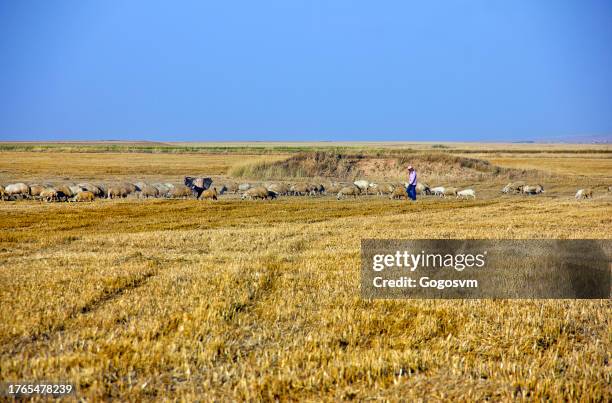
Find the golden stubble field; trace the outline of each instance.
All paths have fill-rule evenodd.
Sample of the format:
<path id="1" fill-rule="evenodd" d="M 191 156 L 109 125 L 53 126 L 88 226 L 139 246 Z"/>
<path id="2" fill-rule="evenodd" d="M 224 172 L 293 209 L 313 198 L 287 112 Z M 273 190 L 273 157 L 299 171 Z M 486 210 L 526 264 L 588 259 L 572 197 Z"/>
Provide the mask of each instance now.
<path id="1" fill-rule="evenodd" d="M 79 396 L 88 399 L 150 400 L 159 398 L 266 400 L 408 399 L 495 400 L 609 400 L 611 389 L 612 314 L 610 301 L 532 300 L 475 300 L 369 301 L 359 298 L 359 247 L 361 238 L 610 238 L 612 197 L 600 190 L 594 200 L 576 202 L 571 196 L 576 180 L 558 180 L 552 187 L 564 196 L 526 197 L 491 196 L 471 201 L 420 198 L 417 204 L 374 197 L 337 202 L 334 198 L 284 198 L 271 202 L 226 200 L 215 202 L 188 200 L 101 200 L 91 204 L 46 204 L 28 201 L 0 203 L 0 380 L 70 380 L 79 386 Z M 65 156 L 62 175 L 74 175 L 69 158 Z M 206 172 L 206 156 L 197 165 L 186 169 Z M 159 166 L 158 155 L 147 155 L 151 167 Z M 4 157 L 0 165 L 4 175 L 10 168 Z M 27 155 L 33 165 L 37 156 Z"/>

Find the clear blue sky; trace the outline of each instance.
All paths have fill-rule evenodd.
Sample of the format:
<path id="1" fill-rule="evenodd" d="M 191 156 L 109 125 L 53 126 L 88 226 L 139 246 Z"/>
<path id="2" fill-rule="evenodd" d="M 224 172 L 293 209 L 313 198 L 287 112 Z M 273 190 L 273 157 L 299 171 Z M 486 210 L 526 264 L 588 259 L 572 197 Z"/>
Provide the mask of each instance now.
<path id="1" fill-rule="evenodd" d="M 0 140 L 140 139 L 177 141 L 270 140 L 434 140 L 439 141 L 518 140 L 589 134 L 609 136 L 612 132 L 612 2 L 608 0 L 435 0 L 431 1 L 389 0 L 278 0 L 210 1 L 94 0 L 52 1 L 0 0 Z"/>

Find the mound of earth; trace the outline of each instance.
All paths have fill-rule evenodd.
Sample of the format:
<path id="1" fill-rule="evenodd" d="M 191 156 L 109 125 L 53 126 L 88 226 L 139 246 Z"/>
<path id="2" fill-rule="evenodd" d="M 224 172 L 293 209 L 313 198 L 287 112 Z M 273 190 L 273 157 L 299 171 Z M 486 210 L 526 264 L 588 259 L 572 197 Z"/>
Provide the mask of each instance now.
<path id="1" fill-rule="evenodd" d="M 352 180 L 356 178 L 364 178 L 393 181 L 405 179 L 408 165 L 413 165 L 421 177 L 431 181 L 442 182 L 450 180 L 480 181 L 490 179 L 512 179 L 533 175 L 535 171 L 504 168 L 494 165 L 485 160 L 462 157 L 443 153 L 420 153 L 408 155 L 361 155 L 339 154 L 328 152 L 314 152 L 297 154 L 285 160 L 272 162 L 258 163 L 240 167 L 231 172 L 232 176 L 261 179 L 316 178 L 332 178 L 340 180 Z"/>

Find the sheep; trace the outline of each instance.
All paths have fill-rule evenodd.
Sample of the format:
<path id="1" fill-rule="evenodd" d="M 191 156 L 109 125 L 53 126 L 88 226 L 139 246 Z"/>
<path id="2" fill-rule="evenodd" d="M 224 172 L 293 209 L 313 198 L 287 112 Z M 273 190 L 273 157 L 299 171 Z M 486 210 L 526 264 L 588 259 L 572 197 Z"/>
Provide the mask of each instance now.
<path id="1" fill-rule="evenodd" d="M 307 185 L 307 193 L 312 196 L 314 196 L 318 194 L 319 192 L 319 185 L 310 183 L 308 184 Z"/>
<path id="2" fill-rule="evenodd" d="M 426 183 L 422 182 L 418 182 L 416 186 L 416 191 L 420 193 L 422 195 L 430 195 L 431 193 L 431 191 L 430 186 Z"/>
<path id="3" fill-rule="evenodd" d="M 337 199 L 339 200 L 343 197 L 350 196 L 352 195 L 355 199 L 361 192 L 360 188 L 355 185 L 351 185 L 353 186 L 348 186 L 344 187 L 339 191 L 337 195 Z"/>
<path id="4" fill-rule="evenodd" d="M 163 197 L 167 196 L 171 188 L 166 185 L 167 184 L 159 183 L 155 183 L 151 185 L 158 190 L 158 195 L 162 197 Z"/>
<path id="5" fill-rule="evenodd" d="M 224 192 L 222 189 L 220 192 L 220 194 L 227 193 L 237 193 L 238 191 L 238 184 L 234 182 L 227 182 L 229 183 L 225 183 L 222 188 L 224 187 L 225 188 Z"/>
<path id="6" fill-rule="evenodd" d="M 522 187 L 522 193 L 527 195 L 531 194 L 536 195 L 544 192 L 544 188 L 540 185 L 526 185 Z"/>
<path id="7" fill-rule="evenodd" d="M 431 193 L 437 196 L 443 197 L 441 196 L 443 196 L 446 189 L 442 186 L 438 186 L 440 187 L 435 187 L 430 189 Z"/>
<path id="8" fill-rule="evenodd" d="M 141 189 L 140 190 L 139 195 L 140 198 L 158 197 L 159 195 L 159 190 L 153 186 L 145 183 L 139 185 L 142 185 L 138 187 Z"/>
<path id="9" fill-rule="evenodd" d="M 389 198 L 392 199 L 403 199 L 401 198 L 407 199 L 408 195 L 406 189 L 403 185 L 400 185 L 395 187 L 392 193 Z"/>
<path id="10" fill-rule="evenodd" d="M 457 196 L 458 189 L 453 187 L 449 187 L 444 189 L 443 194 L 444 197 L 449 196 Z"/>
<path id="11" fill-rule="evenodd" d="M 247 198 L 252 199 L 269 199 L 267 198 L 273 199 L 277 197 L 276 193 L 267 189 L 262 186 L 254 187 L 247 190 L 241 197 L 242 200 Z"/>
<path id="12" fill-rule="evenodd" d="M 311 189 L 310 189 L 309 185 L 308 185 L 304 183 L 297 183 L 299 184 L 292 185 L 290 188 L 290 194 L 297 196 L 305 195 L 309 194 Z"/>
<path id="13" fill-rule="evenodd" d="M 372 188 L 376 191 L 377 195 L 385 195 L 392 194 L 395 188 L 394 184 L 388 183 L 384 183 L 382 184 L 375 184 L 377 185 Z"/>
<path id="14" fill-rule="evenodd" d="M 67 199 L 73 197 L 75 194 L 70 187 L 71 186 L 65 185 L 61 185 L 55 188 L 58 193 L 59 198 L 62 199 L 64 198 L 60 195 L 62 195 Z"/>
<path id="15" fill-rule="evenodd" d="M 352 183 L 360 190 L 361 193 L 366 192 L 364 193 L 369 194 L 369 189 L 375 187 L 375 184 L 370 182 L 366 180 L 357 180 Z"/>
<path id="16" fill-rule="evenodd" d="M 593 196 L 593 190 L 590 188 L 586 188 L 588 189 L 582 189 L 578 190 L 575 196 L 575 197 L 577 200 L 585 198 L 592 198 Z"/>
<path id="17" fill-rule="evenodd" d="M 88 191 L 80 191 L 75 195 L 74 200 L 76 202 L 93 202 L 95 198 L 95 196 L 92 192 Z"/>
<path id="18" fill-rule="evenodd" d="M 32 198 L 36 199 L 40 198 L 41 191 L 42 192 L 45 188 L 44 186 L 36 184 L 32 184 L 34 185 L 30 185 L 30 194 Z"/>
<path id="19" fill-rule="evenodd" d="M 517 182 L 511 182 L 506 185 L 501 191 L 501 192 L 506 194 L 511 193 L 521 193 L 523 189 L 524 186 L 526 185 L 525 182 L 519 181 Z"/>
<path id="20" fill-rule="evenodd" d="M 95 185 L 88 183 L 80 183 L 76 185 L 81 188 L 84 191 L 88 191 L 94 194 L 94 196 L 98 197 L 102 197 L 105 193 L 99 185 Z"/>
<path id="21" fill-rule="evenodd" d="M 58 194 L 55 188 L 45 188 L 40 194 L 40 199 L 49 202 L 58 200 Z"/>
<path id="22" fill-rule="evenodd" d="M 54 187 L 46 187 L 40 194 L 40 199 L 48 202 L 55 201 L 69 201 L 69 196 L 63 191 L 67 189 L 62 189 Z"/>
<path id="23" fill-rule="evenodd" d="M 213 187 L 205 190 L 201 193 L 199 198 L 203 200 L 207 199 L 218 200 L 218 195 L 216 187 Z"/>
<path id="24" fill-rule="evenodd" d="M 459 198 L 467 198 L 471 197 L 474 199 L 476 198 L 476 194 L 474 190 L 472 189 L 463 189 L 465 190 L 458 191 L 456 197 Z"/>
<path id="25" fill-rule="evenodd" d="M 85 190 L 83 189 L 77 185 L 71 184 L 73 185 L 67 185 L 73 195 L 75 195 L 79 192 Z"/>
<path id="26" fill-rule="evenodd" d="M 136 187 L 136 192 L 141 192 L 142 190 L 142 188 L 147 184 L 144 182 L 137 182 L 132 184 Z"/>
<path id="27" fill-rule="evenodd" d="M 193 192 L 192 189 L 184 185 L 179 185 L 174 187 L 168 192 L 167 196 L 171 198 L 189 198 L 193 196 Z"/>
<path id="28" fill-rule="evenodd" d="M 267 186 L 266 185 L 267 190 L 275 192 L 275 193 L 280 195 L 284 195 L 288 194 L 289 190 L 289 188 L 287 184 L 281 183 L 274 183 Z"/>
<path id="29" fill-rule="evenodd" d="M 107 197 L 108 199 L 119 198 L 123 198 L 127 197 L 127 188 L 126 190 L 123 186 L 117 185 L 112 185 L 114 186 L 109 186 L 107 192 Z"/>
<path id="30" fill-rule="evenodd" d="M 5 195 L 9 197 L 13 196 L 23 198 L 30 198 L 30 187 L 24 183 L 16 183 L 14 184 L 10 184 L 5 187 L 4 191 Z"/>
<path id="31" fill-rule="evenodd" d="M 238 189 L 240 192 L 244 192 L 252 188 L 252 185 L 248 183 L 243 183 L 238 186 Z"/>

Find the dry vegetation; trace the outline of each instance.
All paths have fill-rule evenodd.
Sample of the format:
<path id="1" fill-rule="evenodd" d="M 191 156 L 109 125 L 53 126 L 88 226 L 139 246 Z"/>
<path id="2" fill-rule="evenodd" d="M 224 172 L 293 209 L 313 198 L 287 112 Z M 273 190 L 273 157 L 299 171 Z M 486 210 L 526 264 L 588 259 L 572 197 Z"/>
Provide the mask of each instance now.
<path id="1" fill-rule="evenodd" d="M 416 204 L 372 197 L 354 202 L 323 198 L 282 198 L 272 202 L 225 200 L 217 202 L 157 200 L 103 200 L 89 205 L 0 202 L 0 380 L 70 379 L 79 386 L 79 396 L 94 400 L 113 398 L 136 401 L 160 398 L 286 400 L 391 399 L 507 400 L 511 399 L 608 401 L 611 391 L 612 314 L 610 301 L 538 301 L 475 300 L 369 301 L 359 298 L 359 246 L 361 238 L 610 238 L 612 197 L 600 191 L 593 200 L 577 202 L 571 197 L 580 181 L 601 185 L 611 179 L 586 160 L 580 168 L 585 178 L 550 176 L 546 197 L 497 197 L 497 182 L 475 185 L 490 196 L 472 201 L 420 198 Z M 202 172 L 222 175 L 245 162 L 245 156 L 138 154 L 131 155 L 71 154 L 1 153 L 0 181 L 45 177 L 171 176 Z M 537 169 L 538 159 L 529 162 Z"/>

